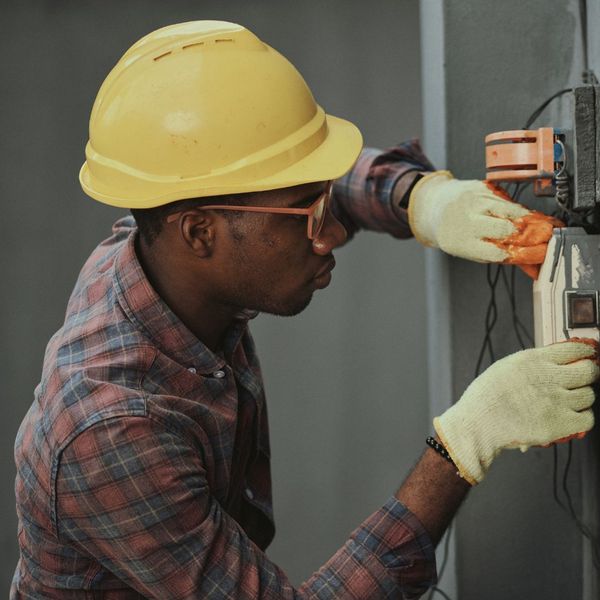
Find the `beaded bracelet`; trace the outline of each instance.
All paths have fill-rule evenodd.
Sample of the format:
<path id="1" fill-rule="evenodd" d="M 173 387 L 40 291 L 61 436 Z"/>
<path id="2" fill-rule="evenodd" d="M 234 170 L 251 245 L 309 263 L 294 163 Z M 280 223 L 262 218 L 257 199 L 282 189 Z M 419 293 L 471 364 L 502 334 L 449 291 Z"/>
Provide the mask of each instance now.
<path id="1" fill-rule="evenodd" d="M 426 444 L 429 446 L 442 456 L 453 465 L 456 466 L 445 447 L 433 437 L 429 436 L 426 440 Z"/>

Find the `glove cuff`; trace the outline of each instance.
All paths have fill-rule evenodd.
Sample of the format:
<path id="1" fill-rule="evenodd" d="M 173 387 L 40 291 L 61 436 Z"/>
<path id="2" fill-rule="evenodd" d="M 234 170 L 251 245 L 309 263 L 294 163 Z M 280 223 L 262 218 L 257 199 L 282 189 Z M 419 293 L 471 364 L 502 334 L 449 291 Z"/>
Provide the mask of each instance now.
<path id="1" fill-rule="evenodd" d="M 410 229 L 416 239 L 425 246 L 434 247 L 439 247 L 436 238 L 437 225 L 442 209 L 443 198 L 436 198 L 435 190 L 441 185 L 455 179 L 448 170 L 434 172 L 424 176 L 419 180 L 411 191 L 408 207 L 408 217 Z"/>
<path id="2" fill-rule="evenodd" d="M 495 455 L 491 444 L 478 439 L 475 428 L 465 419 L 456 414 L 456 404 L 442 415 L 432 420 L 435 431 L 456 465 L 460 476 L 474 486 L 482 481 Z"/>

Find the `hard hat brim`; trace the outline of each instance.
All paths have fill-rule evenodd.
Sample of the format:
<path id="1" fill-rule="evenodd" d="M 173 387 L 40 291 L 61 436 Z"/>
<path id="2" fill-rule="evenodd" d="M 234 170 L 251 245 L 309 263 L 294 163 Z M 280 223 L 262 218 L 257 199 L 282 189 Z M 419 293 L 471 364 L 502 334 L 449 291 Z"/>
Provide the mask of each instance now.
<path id="1" fill-rule="evenodd" d="M 254 192 L 285 188 L 313 182 L 333 180 L 342 176 L 352 168 L 360 153 L 362 146 L 362 137 L 358 128 L 349 121 L 330 115 L 326 115 L 328 131 L 327 136 L 319 146 L 290 166 L 271 175 L 260 179 L 232 184 L 205 185 L 196 183 L 188 186 L 184 180 L 167 192 L 151 197 L 128 197 L 125 189 L 122 196 L 111 195 L 92 174 L 86 161 L 80 170 L 79 179 L 85 193 L 98 201 L 117 207 L 138 209 L 151 208 L 179 200 L 250 192 Z"/>

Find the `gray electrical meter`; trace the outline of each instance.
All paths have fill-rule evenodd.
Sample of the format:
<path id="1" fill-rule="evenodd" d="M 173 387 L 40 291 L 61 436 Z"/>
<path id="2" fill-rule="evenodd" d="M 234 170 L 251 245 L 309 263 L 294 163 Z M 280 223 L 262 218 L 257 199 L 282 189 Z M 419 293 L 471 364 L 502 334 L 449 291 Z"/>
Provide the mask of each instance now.
<path id="1" fill-rule="evenodd" d="M 538 279 L 533 284 L 533 295 L 535 344 L 538 347 L 576 337 L 600 339 L 599 299 L 600 291 L 600 235 L 586 233 L 582 227 L 567 227 L 554 230 Z"/>

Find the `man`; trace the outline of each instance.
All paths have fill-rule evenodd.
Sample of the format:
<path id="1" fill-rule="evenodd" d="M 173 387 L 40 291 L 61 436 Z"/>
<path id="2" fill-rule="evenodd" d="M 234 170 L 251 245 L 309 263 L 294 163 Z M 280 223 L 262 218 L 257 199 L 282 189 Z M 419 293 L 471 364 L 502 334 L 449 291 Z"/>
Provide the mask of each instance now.
<path id="1" fill-rule="evenodd" d="M 11 598 L 415 598 L 435 580 L 434 547 L 470 487 L 481 481 L 495 456 L 503 449 L 548 444 L 589 430 L 593 425 L 591 385 L 599 375 L 594 345 L 573 342 L 517 353 L 498 362 L 472 383 L 458 403 L 433 422 L 437 435 L 400 488 L 386 504 L 358 526 L 341 549 L 297 590 L 263 552 L 273 537 L 267 417 L 258 362 L 247 321 L 259 311 L 292 316 L 306 307 L 315 291 L 328 285 L 334 265 L 333 250 L 361 227 L 389 232 L 398 238 L 414 234 L 425 243 L 473 260 L 519 263 L 534 274 L 555 221 L 511 202 L 481 182 L 458 182 L 447 172 L 435 172 L 414 142 L 383 153 L 361 149 L 360 133 L 352 124 L 323 113 L 297 71 L 281 56 L 241 26 L 220 22 L 192 22 L 164 28 L 141 39 L 120 60 L 101 87 L 90 119 L 90 140 L 80 178 L 85 191 L 96 200 L 131 209 L 134 216 L 115 223 L 112 236 L 98 246 L 84 265 L 69 302 L 65 323 L 48 344 L 41 382 L 16 442 L 20 558 L 11 589 Z"/>

